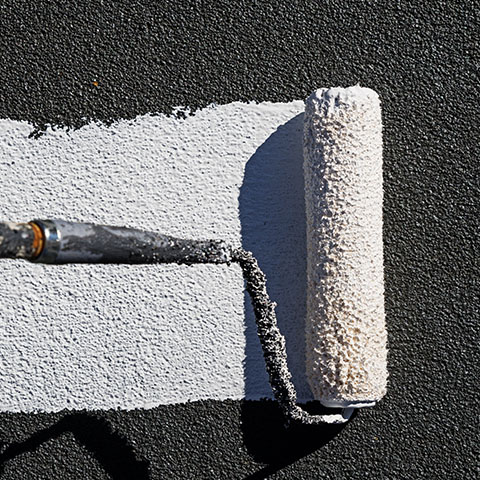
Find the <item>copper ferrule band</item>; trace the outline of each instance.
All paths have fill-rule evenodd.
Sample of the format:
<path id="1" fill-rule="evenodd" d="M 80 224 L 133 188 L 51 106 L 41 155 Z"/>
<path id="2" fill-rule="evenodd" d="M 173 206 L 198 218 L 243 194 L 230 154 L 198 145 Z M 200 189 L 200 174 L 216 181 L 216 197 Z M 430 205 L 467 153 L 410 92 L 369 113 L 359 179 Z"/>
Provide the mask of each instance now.
<path id="1" fill-rule="evenodd" d="M 39 257 L 43 250 L 45 245 L 45 236 L 43 230 L 34 222 L 29 222 L 30 227 L 31 226 L 34 233 L 33 246 L 32 244 L 33 252 L 32 259 L 35 259 Z"/>

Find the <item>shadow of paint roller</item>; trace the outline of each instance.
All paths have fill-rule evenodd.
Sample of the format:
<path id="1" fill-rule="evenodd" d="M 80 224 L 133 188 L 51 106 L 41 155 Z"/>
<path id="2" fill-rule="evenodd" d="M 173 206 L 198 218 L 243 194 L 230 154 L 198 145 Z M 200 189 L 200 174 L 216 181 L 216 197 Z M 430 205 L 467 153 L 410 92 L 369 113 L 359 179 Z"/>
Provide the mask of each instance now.
<path id="1" fill-rule="evenodd" d="M 340 412 L 314 416 L 299 406 L 287 363 L 285 340 L 278 328 L 275 313 L 276 304 L 269 299 L 265 277 L 252 253 L 215 240 L 199 241 L 182 239 L 134 229 L 54 220 L 35 220 L 26 224 L 0 223 L 0 258 L 21 258 L 40 263 L 54 264 L 77 263 L 173 263 L 184 264 L 207 263 L 223 264 L 238 263 L 241 267 L 252 302 L 259 336 L 273 393 L 288 423 L 314 424 L 347 422 L 355 408 L 372 406 L 385 395 L 387 380 L 387 340 L 384 305 L 382 224 L 383 187 L 382 182 L 382 129 L 379 97 L 373 90 L 356 86 L 347 88 L 318 89 L 306 101 L 304 128 L 304 165 L 307 230 L 307 281 L 306 360 L 307 377 L 315 399 L 326 407 L 341 408 Z"/>

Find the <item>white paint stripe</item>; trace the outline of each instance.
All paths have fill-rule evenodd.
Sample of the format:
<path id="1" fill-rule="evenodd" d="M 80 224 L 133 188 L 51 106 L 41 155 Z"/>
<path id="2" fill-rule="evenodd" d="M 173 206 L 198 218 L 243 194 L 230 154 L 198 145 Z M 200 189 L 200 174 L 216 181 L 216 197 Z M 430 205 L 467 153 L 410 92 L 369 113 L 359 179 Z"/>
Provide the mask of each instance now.
<path id="1" fill-rule="evenodd" d="M 292 369 L 302 398 L 311 396 L 304 383 L 303 358 L 304 284 L 304 217 L 301 187 L 301 137 L 303 101 L 284 104 L 233 104 L 209 107 L 185 119 L 163 116 L 143 116 L 131 121 L 120 121 L 109 127 L 92 123 L 76 131 L 50 130 L 38 139 L 27 138 L 32 127 L 24 122 L 0 120 L 0 219 L 18 221 L 52 217 L 143 228 L 183 237 L 224 239 L 238 245 L 253 249 L 270 279 L 270 294 L 279 303 L 278 313 L 287 337 Z M 134 408 L 205 399 L 255 399 L 271 396 L 249 309 L 245 310 L 242 275 L 238 266 L 148 266 L 72 265 L 52 267 L 5 260 L 1 262 L 3 281 L 0 285 L 0 411 L 57 411 L 63 409 Z"/>

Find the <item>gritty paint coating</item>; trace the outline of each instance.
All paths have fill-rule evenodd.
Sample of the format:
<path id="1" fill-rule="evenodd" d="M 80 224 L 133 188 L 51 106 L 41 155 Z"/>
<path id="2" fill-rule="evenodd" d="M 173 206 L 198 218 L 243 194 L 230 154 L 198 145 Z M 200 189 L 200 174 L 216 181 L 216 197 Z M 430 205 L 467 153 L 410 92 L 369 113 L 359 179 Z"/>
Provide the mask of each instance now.
<path id="1" fill-rule="evenodd" d="M 377 93 L 370 89 L 357 86 L 348 88 L 319 89 L 306 100 L 304 147 L 305 195 L 307 223 L 307 308 L 306 331 L 307 376 L 315 397 L 327 406 L 342 406 L 371 404 L 385 396 L 387 377 L 387 356 L 384 300 L 382 219 L 383 193 L 382 168 L 382 130 L 380 100 Z"/>
<path id="2" fill-rule="evenodd" d="M 84 265 L 47 266 L 5 261 L 2 265 L 4 276 L 10 280 L 1 285 L 0 380 L 0 409 L 4 411 L 56 411 L 65 408 L 133 408 L 203 399 L 239 399 L 245 396 L 244 362 L 245 355 L 243 278 L 240 269 L 234 266 L 200 265 L 191 266 L 165 265 L 144 266 Z M 277 128 L 303 111 L 303 101 L 283 104 L 234 104 L 208 108 L 184 119 L 162 116 L 140 116 L 134 122 L 121 121 L 110 127 L 93 124 L 76 131 L 50 130 L 39 139 L 28 138 L 31 128 L 27 123 L 5 120 L 0 123 L 2 146 L 0 162 L 0 213 L 2 218 L 19 221 L 51 217 L 104 224 L 123 225 L 156 231 L 182 238 L 219 238 L 237 246 L 242 245 L 238 201 L 246 163 Z M 248 394 L 249 398 L 271 397 L 271 389 L 266 379 Z M 265 369 L 262 360 L 256 367 L 260 379 Z M 38 171 L 31 170 L 32 163 L 42 166 Z M 271 248 L 276 248 L 276 238 L 271 238 Z M 288 327 L 303 329 L 303 324 Z M 303 390 L 299 397 L 309 397 Z"/>

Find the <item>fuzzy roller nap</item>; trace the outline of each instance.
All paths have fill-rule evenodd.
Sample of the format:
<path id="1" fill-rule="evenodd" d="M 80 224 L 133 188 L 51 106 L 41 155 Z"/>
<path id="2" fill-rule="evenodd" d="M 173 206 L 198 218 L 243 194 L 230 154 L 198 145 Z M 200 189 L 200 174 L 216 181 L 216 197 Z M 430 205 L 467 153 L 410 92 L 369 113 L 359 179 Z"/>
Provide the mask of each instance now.
<path id="1" fill-rule="evenodd" d="M 318 90 L 306 101 L 304 157 L 306 210 L 307 214 L 308 270 L 306 336 L 307 342 L 307 373 L 314 397 L 327 407 L 342 407 L 342 412 L 314 416 L 299 406 L 287 362 L 285 340 L 277 326 L 275 306 L 268 295 L 265 277 L 252 253 L 215 240 L 200 241 L 179 239 L 160 234 L 133 229 L 54 220 L 36 220 L 26 224 L 0 223 L 0 258 L 21 258 L 36 262 L 51 264 L 78 263 L 175 263 L 182 264 L 205 263 L 224 264 L 237 263 L 242 269 L 255 314 L 258 332 L 272 389 L 288 422 L 298 422 L 302 424 L 345 423 L 350 416 L 353 408 L 372 405 L 385 394 L 387 374 L 386 367 L 386 338 L 383 297 L 382 216 L 382 153 L 380 103 L 376 93 L 368 89 L 354 88 Z"/>
<path id="2" fill-rule="evenodd" d="M 379 96 L 372 90 L 360 87 L 319 89 L 306 100 L 304 139 L 304 164 L 307 229 L 307 274 L 306 363 L 308 380 L 315 398 L 328 407 L 359 407 L 372 405 L 386 394 L 387 371 L 386 367 L 387 345 L 384 304 L 382 221 L 382 128 Z"/>

